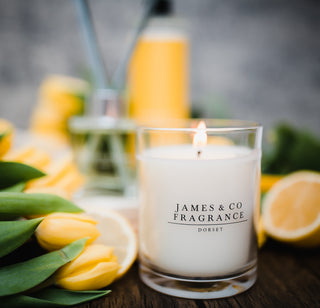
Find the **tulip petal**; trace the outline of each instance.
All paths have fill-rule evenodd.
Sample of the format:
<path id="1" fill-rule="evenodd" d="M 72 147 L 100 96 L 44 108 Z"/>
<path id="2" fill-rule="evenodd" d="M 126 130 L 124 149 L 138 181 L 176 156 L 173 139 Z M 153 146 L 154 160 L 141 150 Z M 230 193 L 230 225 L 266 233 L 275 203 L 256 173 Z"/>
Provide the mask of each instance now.
<path id="1" fill-rule="evenodd" d="M 85 246 L 86 239 L 82 239 L 72 243 L 60 250 L 45 254 L 27 261 L 0 268 L 0 296 L 10 295 L 22 292 L 34 287 L 48 278 L 59 268 L 79 255 Z"/>
<path id="2" fill-rule="evenodd" d="M 82 273 L 71 276 L 66 277 L 59 280 L 56 280 L 56 284 L 66 289 L 77 291 L 86 290 L 92 290 L 99 289 L 105 287 L 114 281 L 117 275 L 117 273 L 120 267 L 118 263 L 112 262 L 101 262 L 87 271 L 83 271 Z"/>
<path id="3" fill-rule="evenodd" d="M 88 237 L 87 244 L 92 243 L 100 234 L 96 226 L 96 221 L 84 215 L 78 214 L 66 214 L 60 213 L 58 214 L 54 213 L 47 216 L 42 222 L 39 226 L 36 231 L 36 236 L 39 243 L 43 248 L 50 251 L 54 250 L 59 249 L 72 242 L 76 240 L 84 237 Z"/>
<path id="4" fill-rule="evenodd" d="M 80 256 L 79 256 L 71 262 L 65 265 L 61 268 L 58 271 L 55 275 L 56 279 L 61 279 L 67 276 L 71 275 L 76 271 L 81 271 L 82 269 L 101 262 L 106 262 L 113 261 L 117 263 L 116 258 L 113 254 L 113 248 L 111 247 L 100 244 L 92 244 L 86 247 L 85 247 L 83 251 Z"/>
<path id="5" fill-rule="evenodd" d="M 42 220 L 42 217 L 37 219 L 28 220 L 14 221 L 0 221 L 0 257 L 1 257 L 11 252 L 20 246 L 33 234 L 35 230 Z"/>
<path id="6" fill-rule="evenodd" d="M 50 214 L 50 217 L 54 217 L 56 219 L 72 219 L 81 222 L 85 222 L 90 223 L 96 225 L 97 223 L 97 221 L 93 218 L 90 216 L 83 214 L 79 215 L 79 214 L 70 213 L 60 212 L 55 212 Z"/>

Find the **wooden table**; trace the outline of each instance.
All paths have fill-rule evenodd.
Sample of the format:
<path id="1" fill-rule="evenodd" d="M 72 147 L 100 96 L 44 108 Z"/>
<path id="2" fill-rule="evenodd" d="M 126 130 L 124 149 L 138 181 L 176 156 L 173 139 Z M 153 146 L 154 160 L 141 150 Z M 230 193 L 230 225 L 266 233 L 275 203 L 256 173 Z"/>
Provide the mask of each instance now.
<path id="1" fill-rule="evenodd" d="M 138 264 L 136 263 L 126 275 L 120 280 L 109 287 L 113 292 L 103 298 L 93 301 L 89 303 L 77 306 L 77 308 L 100 308 L 104 307 L 113 308 L 124 308 L 147 307 L 154 308 L 158 307 L 169 308 L 195 307 L 204 308 L 215 307 L 213 308 L 237 307 L 256 308 L 263 307 L 274 308 L 283 307 L 288 308 L 303 307 L 308 307 L 315 308 L 320 307 L 320 249 L 306 250 L 290 248 L 270 240 L 259 252 L 258 280 L 254 286 L 246 292 L 233 297 L 223 299 L 211 300 L 191 300 L 178 298 L 165 295 L 152 290 L 141 282 L 138 273 Z"/>

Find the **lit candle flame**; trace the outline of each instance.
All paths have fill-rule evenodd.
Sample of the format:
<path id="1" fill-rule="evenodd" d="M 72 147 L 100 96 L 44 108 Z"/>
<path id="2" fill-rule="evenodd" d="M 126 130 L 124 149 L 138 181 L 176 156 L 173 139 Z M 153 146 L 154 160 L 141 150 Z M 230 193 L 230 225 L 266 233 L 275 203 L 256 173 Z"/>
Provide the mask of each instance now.
<path id="1" fill-rule="evenodd" d="M 193 146 L 198 147 L 205 146 L 207 143 L 207 139 L 206 126 L 204 122 L 205 121 L 201 121 L 197 127 L 197 130 L 193 138 Z"/>

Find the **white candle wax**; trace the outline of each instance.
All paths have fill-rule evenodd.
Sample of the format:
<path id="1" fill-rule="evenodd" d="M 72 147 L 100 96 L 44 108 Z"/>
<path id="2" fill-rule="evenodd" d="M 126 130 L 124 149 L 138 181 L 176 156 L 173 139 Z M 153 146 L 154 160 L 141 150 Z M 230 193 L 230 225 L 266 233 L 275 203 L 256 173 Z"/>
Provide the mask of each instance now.
<path id="1" fill-rule="evenodd" d="M 255 257 L 255 249 L 250 249 L 250 245 L 255 245 L 253 225 L 253 209 L 255 205 L 257 194 L 257 187 L 260 174 L 260 152 L 245 147 L 208 145 L 203 147 L 199 155 L 197 149 L 189 145 L 181 145 L 155 148 L 146 150 L 139 156 L 140 164 L 141 205 L 140 214 L 140 253 L 141 259 L 151 263 L 161 271 L 183 276 L 202 277 L 221 276 L 236 272 L 247 267 Z"/>

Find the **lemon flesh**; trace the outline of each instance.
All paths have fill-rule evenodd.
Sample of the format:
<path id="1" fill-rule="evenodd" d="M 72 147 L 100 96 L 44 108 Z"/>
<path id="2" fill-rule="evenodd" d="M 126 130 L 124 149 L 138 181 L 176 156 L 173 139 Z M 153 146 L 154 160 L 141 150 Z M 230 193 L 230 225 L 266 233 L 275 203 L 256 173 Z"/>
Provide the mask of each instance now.
<path id="1" fill-rule="evenodd" d="M 263 212 L 263 225 L 268 235 L 278 240 L 298 245 L 298 246 L 309 247 L 320 245 L 320 174 L 315 172 L 305 171 L 301 171 L 290 174 L 279 181 L 271 188 L 264 201 Z"/>

